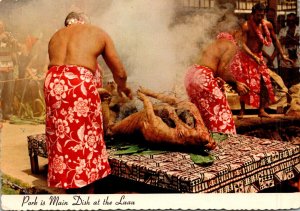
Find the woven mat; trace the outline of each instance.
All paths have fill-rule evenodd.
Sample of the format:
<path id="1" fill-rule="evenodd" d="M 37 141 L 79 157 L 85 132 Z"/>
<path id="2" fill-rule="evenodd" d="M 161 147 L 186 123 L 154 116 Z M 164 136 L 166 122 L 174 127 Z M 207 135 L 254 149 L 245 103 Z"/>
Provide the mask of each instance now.
<path id="1" fill-rule="evenodd" d="M 263 139 L 240 135 L 230 135 L 227 140 L 220 143 L 216 149 L 210 152 L 215 158 L 214 164 L 207 166 L 201 166 L 194 163 L 191 159 L 189 154 L 182 152 L 169 152 L 152 155 L 114 155 L 111 152 L 109 157 L 113 175 L 159 187 L 184 192 L 196 193 L 199 192 L 217 192 L 221 193 L 228 192 L 256 192 L 273 186 L 283 181 L 291 179 L 298 175 L 300 171 L 300 146 L 275 140 Z"/>

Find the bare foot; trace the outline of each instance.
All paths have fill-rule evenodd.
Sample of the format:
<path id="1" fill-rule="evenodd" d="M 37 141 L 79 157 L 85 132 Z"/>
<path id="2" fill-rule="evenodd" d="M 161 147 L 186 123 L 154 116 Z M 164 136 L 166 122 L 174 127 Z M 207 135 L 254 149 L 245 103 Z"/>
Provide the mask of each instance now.
<path id="1" fill-rule="evenodd" d="M 261 118 L 263 117 L 268 118 L 272 118 L 269 114 L 264 111 L 260 111 L 262 112 L 259 112 L 258 117 L 262 117 Z"/>

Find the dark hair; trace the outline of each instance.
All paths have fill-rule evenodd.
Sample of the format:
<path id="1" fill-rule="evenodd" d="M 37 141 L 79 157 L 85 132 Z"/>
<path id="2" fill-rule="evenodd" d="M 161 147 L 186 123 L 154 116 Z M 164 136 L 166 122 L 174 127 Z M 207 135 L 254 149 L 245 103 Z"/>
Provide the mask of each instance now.
<path id="1" fill-rule="evenodd" d="M 275 9 L 270 7 L 266 7 L 265 11 L 267 12 L 271 11 L 276 12 L 276 10 Z"/>
<path id="2" fill-rule="evenodd" d="M 257 11 L 265 11 L 266 9 L 266 8 L 265 4 L 261 3 L 259 3 L 255 4 L 252 8 L 252 14 L 253 14 Z"/>
<path id="3" fill-rule="evenodd" d="M 79 20 L 77 21 L 81 20 L 81 14 L 76 12 L 70 12 L 67 16 L 64 23 L 66 27 L 67 26 L 69 25 L 69 20 L 74 19 Z"/>
<path id="4" fill-rule="evenodd" d="M 297 17 L 295 13 L 290 13 L 286 16 L 288 17 L 292 17 L 296 18 Z"/>

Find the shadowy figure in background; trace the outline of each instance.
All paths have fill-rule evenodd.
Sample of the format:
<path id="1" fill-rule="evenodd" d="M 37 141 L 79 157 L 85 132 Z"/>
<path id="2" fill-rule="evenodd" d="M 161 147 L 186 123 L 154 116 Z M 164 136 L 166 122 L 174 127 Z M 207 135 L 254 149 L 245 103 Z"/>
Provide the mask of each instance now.
<path id="1" fill-rule="evenodd" d="M 0 119 L 9 120 L 12 114 L 12 107 L 14 87 L 14 71 L 16 63 L 16 54 L 18 47 L 18 43 L 16 39 L 11 35 L 11 33 L 5 30 L 5 25 L 0 19 Z"/>
<path id="2" fill-rule="evenodd" d="M 31 56 L 29 61 L 25 68 L 26 72 L 25 76 L 27 79 L 24 88 L 22 96 L 22 102 L 26 104 L 31 108 L 33 117 L 43 115 L 44 112 L 43 107 L 41 100 L 44 101 L 43 86 L 46 72 L 48 67 L 49 61 L 47 53 L 47 44 L 43 38 L 43 32 L 38 37 L 36 42 L 31 51 Z"/>
<path id="3" fill-rule="evenodd" d="M 15 83 L 14 96 L 14 104 L 13 108 L 14 110 L 14 114 L 18 116 L 19 117 L 29 117 L 24 114 L 24 113 L 28 113 L 25 104 L 24 100 L 25 96 L 26 93 L 30 93 L 35 92 L 35 89 L 33 90 L 28 89 L 28 92 L 27 89 L 27 85 L 29 80 L 28 76 L 27 71 L 26 69 L 33 55 L 32 50 L 39 39 L 35 36 L 29 35 L 27 35 L 23 42 L 22 42 L 18 45 L 20 45 L 19 50 L 17 54 L 18 74 L 18 81 L 17 79 Z M 47 52 L 46 54 L 44 53 L 45 56 L 47 56 Z M 29 103 L 32 103 L 32 99 L 31 102 Z"/>
<path id="4" fill-rule="evenodd" d="M 282 58 L 280 60 L 280 66 L 286 68 L 292 68 L 290 67 L 299 68 L 300 66 L 300 50 L 299 45 L 300 27 L 296 25 L 297 19 L 297 17 L 295 13 L 291 13 L 287 15 L 287 26 L 281 29 L 279 33 L 279 38 L 280 42 L 284 48 L 284 52 L 288 54 L 290 59 L 293 60 L 293 63 L 287 62 Z"/>
<path id="5" fill-rule="evenodd" d="M 87 23 L 84 18 L 84 14 L 72 12 L 65 19 L 65 27 L 59 30 L 51 37 L 48 48 L 50 62 L 49 69 L 46 75 L 44 87 L 45 99 L 47 112 L 46 117 L 46 138 L 48 153 L 48 186 L 53 187 L 59 187 L 65 189 L 69 193 L 94 193 L 94 182 L 100 179 L 107 177 L 111 172 L 103 136 L 102 115 L 101 111 L 100 98 L 97 89 L 96 77 L 98 69 L 97 57 L 101 55 L 112 72 L 119 93 L 123 93 L 130 98 L 132 97 L 131 91 L 127 86 L 127 74 L 116 52 L 113 41 L 107 33 L 98 27 Z"/>
<path id="6" fill-rule="evenodd" d="M 288 96 L 288 89 L 285 84 L 281 77 L 277 73 L 279 72 L 278 67 L 278 51 L 275 46 L 273 42 L 268 46 L 264 45 L 262 51 L 264 59 L 265 62 L 268 68 L 269 75 L 270 75 L 274 93 L 275 95 L 275 103 L 269 105 L 270 108 L 275 108 L 278 112 L 282 113 L 283 112 L 283 108 L 287 106 Z M 278 27 L 276 15 L 276 10 L 272 8 L 267 8 L 266 11 L 266 16 L 267 20 L 271 23 L 275 32 L 276 32 Z"/>
<path id="7" fill-rule="evenodd" d="M 285 15 L 278 15 L 277 18 L 277 27 L 275 32 L 278 36 L 280 30 L 286 26 L 286 24 Z"/>

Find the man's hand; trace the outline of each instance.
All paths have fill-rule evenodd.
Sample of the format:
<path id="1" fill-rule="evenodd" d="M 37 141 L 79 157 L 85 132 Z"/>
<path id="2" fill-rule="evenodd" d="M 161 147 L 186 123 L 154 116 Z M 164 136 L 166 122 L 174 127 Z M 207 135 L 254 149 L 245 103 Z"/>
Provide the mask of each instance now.
<path id="1" fill-rule="evenodd" d="M 240 82 L 236 82 L 236 91 L 237 91 L 239 95 L 244 95 L 248 93 L 250 89 L 246 84 Z"/>
<path id="2" fill-rule="evenodd" d="M 282 57 L 284 61 L 289 62 L 292 64 L 294 64 L 294 61 L 290 59 L 289 59 L 288 55 L 283 55 Z"/>
<path id="3" fill-rule="evenodd" d="M 130 99 L 132 99 L 133 98 L 131 89 L 125 86 L 124 87 L 118 86 L 117 89 L 120 96 L 122 96 L 122 92 L 123 93 Z"/>
<path id="4" fill-rule="evenodd" d="M 254 55 L 253 59 L 260 65 L 264 64 L 263 63 L 263 61 L 258 57 Z"/>
<path id="5" fill-rule="evenodd" d="M 107 90 L 103 88 L 98 88 L 97 90 L 100 96 L 101 100 L 103 100 L 103 101 L 107 99 L 109 99 L 107 100 L 111 99 L 111 93 Z"/>

